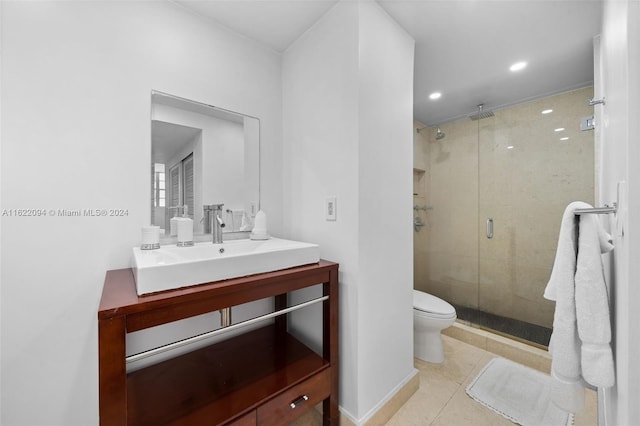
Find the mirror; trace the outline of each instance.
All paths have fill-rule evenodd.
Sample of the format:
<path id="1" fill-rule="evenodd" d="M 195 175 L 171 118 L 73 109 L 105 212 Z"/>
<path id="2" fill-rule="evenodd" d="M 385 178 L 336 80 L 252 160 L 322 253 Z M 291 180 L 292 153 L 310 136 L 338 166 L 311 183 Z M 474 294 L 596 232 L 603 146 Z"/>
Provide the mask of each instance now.
<path id="1" fill-rule="evenodd" d="M 151 189 L 151 224 L 160 226 L 163 243 L 168 244 L 176 240 L 175 235 L 171 235 L 170 218 L 184 214 L 181 206 L 187 206 L 186 215 L 194 221 L 194 241 L 205 241 L 211 238 L 210 227 L 205 226 L 203 206 L 213 204 L 223 204 L 224 233 L 229 238 L 243 238 L 251 230 L 253 217 L 259 208 L 259 119 L 213 106 L 152 90 L 151 101 L 152 180 Z"/>

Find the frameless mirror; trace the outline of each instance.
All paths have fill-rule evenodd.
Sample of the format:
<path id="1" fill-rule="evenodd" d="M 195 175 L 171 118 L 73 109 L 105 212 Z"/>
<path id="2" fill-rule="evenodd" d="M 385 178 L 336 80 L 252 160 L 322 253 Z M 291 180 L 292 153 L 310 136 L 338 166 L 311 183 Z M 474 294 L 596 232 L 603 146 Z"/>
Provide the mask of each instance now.
<path id="1" fill-rule="evenodd" d="M 194 223 L 194 240 L 205 241 L 211 228 L 204 223 L 204 205 L 223 204 L 224 232 L 230 237 L 241 237 L 251 229 L 253 217 L 259 208 L 259 119 L 254 117 L 152 90 L 151 101 L 152 180 L 151 191 L 151 223 L 160 227 L 163 243 L 169 243 L 176 238 L 171 232 L 170 218 L 183 215 L 183 208 Z"/>

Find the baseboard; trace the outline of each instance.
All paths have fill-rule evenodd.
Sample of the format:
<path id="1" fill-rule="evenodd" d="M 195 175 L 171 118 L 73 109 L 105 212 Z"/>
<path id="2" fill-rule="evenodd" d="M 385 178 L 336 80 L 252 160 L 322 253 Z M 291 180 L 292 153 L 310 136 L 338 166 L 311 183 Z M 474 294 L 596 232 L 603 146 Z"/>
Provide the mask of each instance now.
<path id="1" fill-rule="evenodd" d="M 342 407 L 340 407 L 341 417 L 341 425 L 346 426 L 374 426 L 386 424 L 393 416 L 408 400 L 419 388 L 419 373 L 417 369 L 413 369 L 413 371 L 395 387 L 377 404 L 359 420 Z"/>

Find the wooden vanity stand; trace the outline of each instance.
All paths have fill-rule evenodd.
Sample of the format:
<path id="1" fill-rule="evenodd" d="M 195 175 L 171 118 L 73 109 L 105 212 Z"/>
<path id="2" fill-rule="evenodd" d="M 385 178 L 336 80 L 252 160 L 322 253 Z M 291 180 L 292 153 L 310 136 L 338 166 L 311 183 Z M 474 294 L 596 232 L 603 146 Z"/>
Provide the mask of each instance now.
<path id="1" fill-rule="evenodd" d="M 323 425 L 338 425 L 338 264 L 322 260 L 319 263 L 245 277 L 220 281 L 142 296 L 137 296 L 132 269 L 107 271 L 98 315 L 99 341 L 99 404 L 100 426 L 143 425 L 284 425 L 323 401 Z M 275 310 L 287 308 L 287 292 L 322 283 L 323 295 L 329 298 L 319 302 L 323 307 L 323 336 L 322 355 L 317 354 L 287 332 L 287 314 L 278 316 L 268 325 L 129 373 L 126 369 L 126 333 L 132 332 L 269 297 L 275 297 Z"/>

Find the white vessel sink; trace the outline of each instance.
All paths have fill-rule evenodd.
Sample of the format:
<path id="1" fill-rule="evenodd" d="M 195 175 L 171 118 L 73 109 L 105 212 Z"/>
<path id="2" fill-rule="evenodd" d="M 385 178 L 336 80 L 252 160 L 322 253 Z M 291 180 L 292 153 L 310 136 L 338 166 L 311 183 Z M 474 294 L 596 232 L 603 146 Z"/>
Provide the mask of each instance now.
<path id="1" fill-rule="evenodd" d="M 191 247 L 164 246 L 155 250 L 141 250 L 137 247 L 133 249 L 132 265 L 138 295 L 141 295 L 204 283 L 284 269 L 319 262 L 319 245 L 275 238 L 265 240 L 235 240 L 218 244 L 208 242 L 198 243 Z"/>

